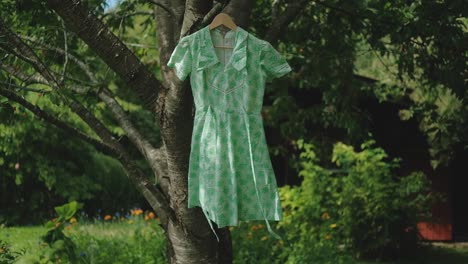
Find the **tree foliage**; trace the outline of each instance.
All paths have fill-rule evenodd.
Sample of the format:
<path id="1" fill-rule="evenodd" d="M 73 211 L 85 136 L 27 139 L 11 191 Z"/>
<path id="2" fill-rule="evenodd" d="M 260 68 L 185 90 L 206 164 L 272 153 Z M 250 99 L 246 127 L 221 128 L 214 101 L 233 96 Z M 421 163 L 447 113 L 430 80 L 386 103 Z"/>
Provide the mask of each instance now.
<path id="1" fill-rule="evenodd" d="M 272 117 L 269 124 L 273 126 L 279 126 L 285 138 L 310 138 L 330 147 L 336 138 L 357 144 L 366 138 L 369 127 L 369 115 L 361 104 L 367 100 L 396 103 L 400 109 L 401 121 L 415 119 L 420 125 L 420 131 L 425 134 L 429 144 L 433 167 L 448 164 L 458 146 L 467 146 L 466 133 L 467 129 L 466 46 L 467 21 L 463 1 L 386 1 L 312 1 L 302 9 L 302 15 L 294 21 L 282 35 L 279 46 L 294 65 L 295 73 L 287 84 L 280 84 L 272 91 L 270 99 L 272 106 L 268 109 Z M 270 1 L 261 1 L 254 12 L 268 16 Z M 269 25 L 265 18 L 259 18 L 258 24 L 253 25 L 261 33 Z M 287 149 L 283 146 L 277 146 L 279 150 Z"/>

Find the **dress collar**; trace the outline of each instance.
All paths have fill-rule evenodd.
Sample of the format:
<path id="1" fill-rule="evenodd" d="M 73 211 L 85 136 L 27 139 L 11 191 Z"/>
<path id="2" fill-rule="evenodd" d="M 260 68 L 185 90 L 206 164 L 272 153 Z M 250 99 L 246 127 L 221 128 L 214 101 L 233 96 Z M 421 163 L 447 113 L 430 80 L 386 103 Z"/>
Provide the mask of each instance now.
<path id="1" fill-rule="evenodd" d="M 197 70 L 199 71 L 209 67 L 217 63 L 221 63 L 216 55 L 215 50 L 211 36 L 209 26 L 206 26 L 200 30 L 200 34 L 198 34 L 199 39 L 199 43 L 201 50 L 198 60 L 197 65 Z M 248 32 L 239 26 L 238 25 L 235 34 L 235 40 L 233 52 L 229 61 L 225 68 L 232 66 L 239 71 L 243 69 L 246 65 L 247 55 L 247 48 L 246 50 Z"/>

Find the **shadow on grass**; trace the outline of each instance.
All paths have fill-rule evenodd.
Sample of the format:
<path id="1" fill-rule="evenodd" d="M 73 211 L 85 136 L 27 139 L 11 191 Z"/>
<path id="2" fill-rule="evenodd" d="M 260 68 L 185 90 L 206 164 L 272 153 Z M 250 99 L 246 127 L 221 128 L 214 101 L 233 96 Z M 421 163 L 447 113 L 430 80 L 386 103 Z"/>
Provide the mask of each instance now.
<path id="1" fill-rule="evenodd" d="M 447 244 L 443 246 L 438 246 L 426 245 L 421 248 L 418 256 L 420 256 L 417 263 L 438 264 L 468 264 L 468 246 L 460 247 L 456 247 L 455 244 Z"/>
<path id="2" fill-rule="evenodd" d="M 436 244 L 438 245 L 426 244 L 422 245 L 417 251 L 413 258 L 403 260 L 399 261 L 383 262 L 376 262 L 368 261 L 358 262 L 358 264 L 424 264 L 468 264 L 468 244 L 461 246 L 456 243 L 445 243 L 443 244 Z"/>

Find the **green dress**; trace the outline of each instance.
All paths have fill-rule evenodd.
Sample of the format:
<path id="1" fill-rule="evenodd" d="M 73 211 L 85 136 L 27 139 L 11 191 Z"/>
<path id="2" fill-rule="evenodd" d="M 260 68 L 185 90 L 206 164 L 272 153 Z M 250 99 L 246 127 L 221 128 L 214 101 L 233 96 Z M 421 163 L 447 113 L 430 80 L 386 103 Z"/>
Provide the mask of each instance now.
<path id="1" fill-rule="evenodd" d="M 208 219 L 216 223 L 218 227 L 237 226 L 239 221 L 256 220 L 265 220 L 269 231 L 277 237 L 271 230 L 268 220 L 282 220 L 282 211 L 277 189 L 277 185 L 265 138 L 263 123 L 261 112 L 266 81 L 282 76 L 291 71 L 291 67 L 281 55 L 269 42 L 259 39 L 238 26 L 235 31 L 230 30 L 223 36 L 219 27 L 212 30 L 207 26 L 196 32 L 181 38 L 171 56 L 167 65 L 175 68 L 175 72 L 179 79 L 184 80 L 190 73 L 190 80 L 195 106 L 195 113 L 188 176 L 188 207 L 200 206 Z M 218 48 L 214 46 L 225 46 L 234 48 Z"/>

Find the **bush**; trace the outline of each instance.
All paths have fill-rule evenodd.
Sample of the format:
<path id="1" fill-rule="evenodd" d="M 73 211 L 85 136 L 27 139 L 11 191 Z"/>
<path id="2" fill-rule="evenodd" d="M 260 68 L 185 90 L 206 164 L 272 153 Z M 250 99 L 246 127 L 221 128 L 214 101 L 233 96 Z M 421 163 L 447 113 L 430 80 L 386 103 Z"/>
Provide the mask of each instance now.
<path id="1" fill-rule="evenodd" d="M 429 217 L 431 204 L 437 197 L 430 190 L 430 183 L 423 173 L 415 172 L 403 177 L 397 177 L 394 172 L 399 166 L 399 159 L 389 160 L 384 150 L 375 146 L 375 141 L 369 140 L 361 145 L 362 151 L 355 151 L 353 147 L 339 142 L 334 145 L 332 159 L 335 168 L 325 169 L 319 165 L 313 146 L 300 140 L 296 144 L 300 151 L 302 184 L 298 187 L 285 186 L 279 189 L 284 209 L 284 219 L 278 225 L 287 236 L 290 250 L 283 253 L 288 257 L 286 263 L 350 263 L 349 256 L 360 258 L 383 258 L 402 255 L 404 249 L 409 251 L 417 245 L 416 222 Z M 331 257 L 329 252 L 334 252 Z"/>

